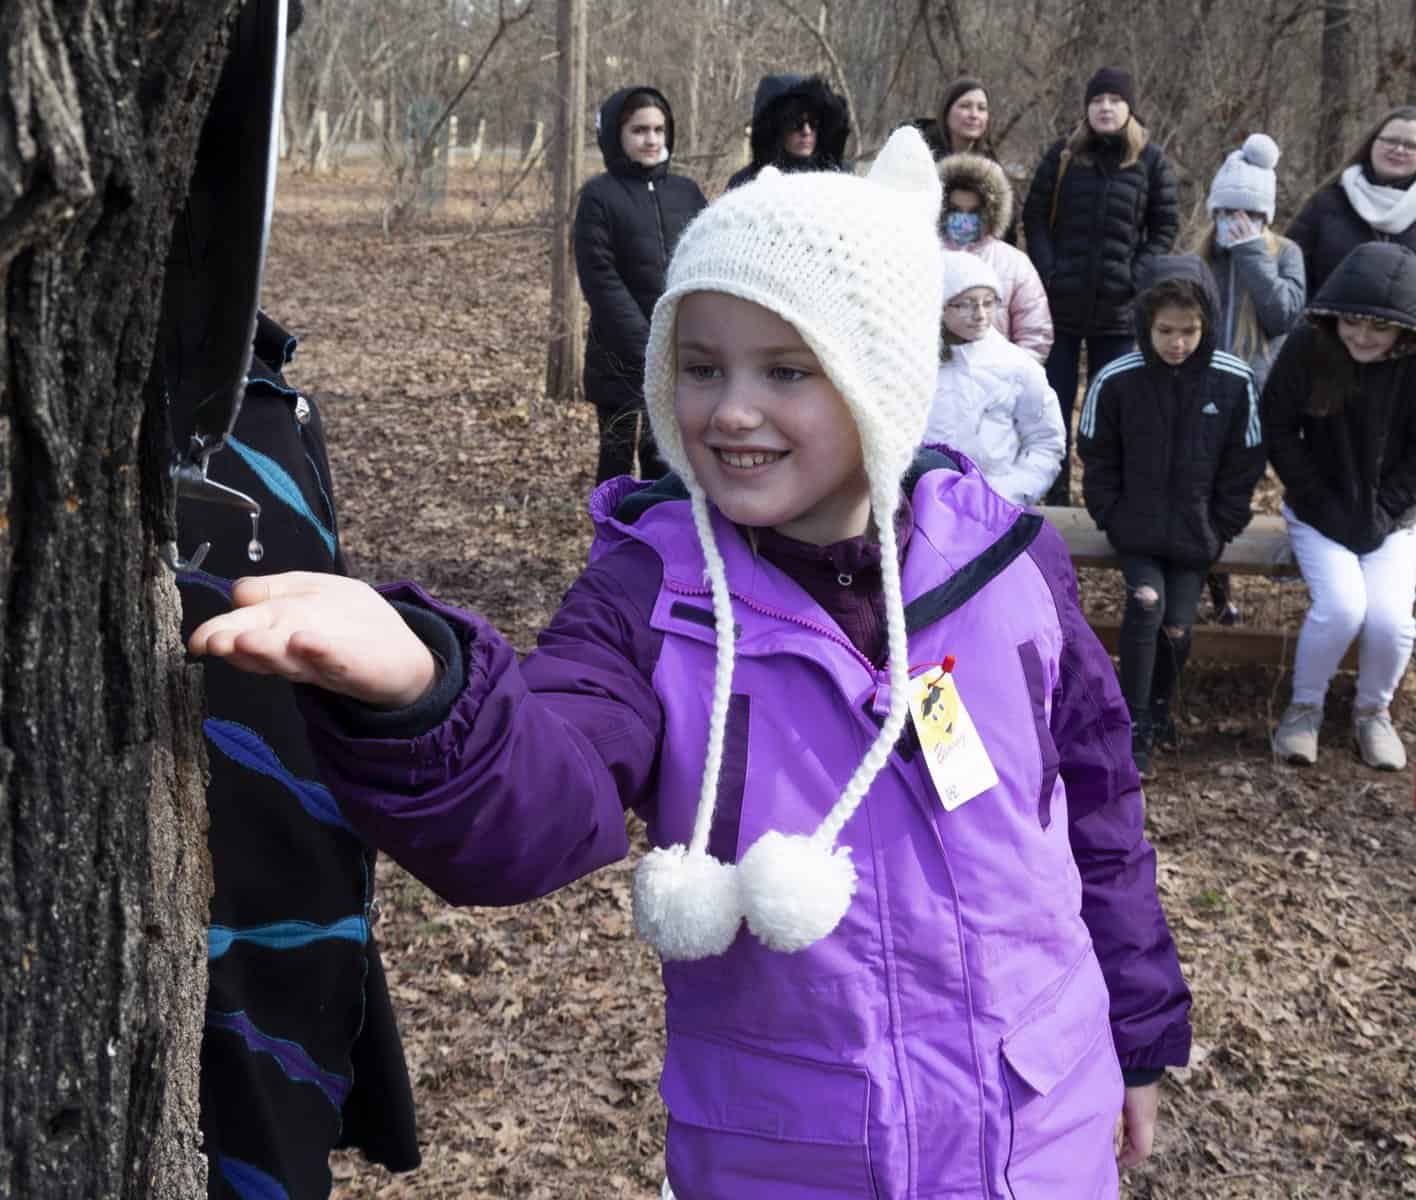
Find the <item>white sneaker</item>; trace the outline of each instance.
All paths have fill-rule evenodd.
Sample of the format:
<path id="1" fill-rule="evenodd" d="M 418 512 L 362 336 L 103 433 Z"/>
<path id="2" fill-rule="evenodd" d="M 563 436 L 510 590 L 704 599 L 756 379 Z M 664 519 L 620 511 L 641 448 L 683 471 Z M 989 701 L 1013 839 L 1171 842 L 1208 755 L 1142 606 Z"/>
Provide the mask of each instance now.
<path id="1" fill-rule="evenodd" d="M 1273 739 L 1273 750 L 1282 760 L 1290 764 L 1307 766 L 1315 764 L 1317 759 L 1319 734 L 1323 717 L 1323 710 L 1321 705 L 1291 703 L 1284 713 Z"/>
<path id="2" fill-rule="evenodd" d="M 1378 770 L 1395 771 L 1403 769 L 1406 765 L 1406 754 L 1401 740 L 1394 728 L 1387 708 L 1354 713 L 1355 732 L 1362 760 L 1368 766 Z"/>

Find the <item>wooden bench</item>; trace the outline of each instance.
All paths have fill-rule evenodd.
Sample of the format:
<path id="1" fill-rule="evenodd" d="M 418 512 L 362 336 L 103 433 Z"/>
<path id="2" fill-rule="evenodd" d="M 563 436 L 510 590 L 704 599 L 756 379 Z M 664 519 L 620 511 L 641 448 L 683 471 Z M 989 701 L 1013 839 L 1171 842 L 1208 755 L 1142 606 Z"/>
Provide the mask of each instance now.
<path id="1" fill-rule="evenodd" d="M 1240 625 L 1231 627 L 1197 623 L 1193 628 L 1192 657 L 1284 667 L 1291 665 L 1298 633 Z M 1295 578 L 1301 576 L 1288 541 L 1285 522 L 1277 515 L 1256 515 L 1243 533 L 1228 545 L 1215 570 L 1235 575 L 1260 575 L 1278 578 Z M 1103 533 L 1098 530 L 1085 508 L 1043 506 L 1038 511 L 1059 530 L 1066 542 L 1075 567 L 1119 569 L 1119 557 Z M 1092 625 L 1108 652 L 1117 653 L 1120 627 L 1118 622 L 1102 621 Z M 1347 668 L 1356 669 L 1356 644 L 1342 664 Z"/>

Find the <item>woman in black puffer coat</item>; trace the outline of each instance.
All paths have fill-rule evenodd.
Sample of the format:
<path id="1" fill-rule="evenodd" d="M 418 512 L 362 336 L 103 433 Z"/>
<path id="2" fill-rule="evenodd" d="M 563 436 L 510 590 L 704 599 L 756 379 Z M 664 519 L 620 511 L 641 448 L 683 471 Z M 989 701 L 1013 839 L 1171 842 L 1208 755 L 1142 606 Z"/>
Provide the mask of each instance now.
<path id="1" fill-rule="evenodd" d="M 652 87 L 638 86 L 618 90 L 604 102 L 597 118 L 598 141 L 607 170 L 583 186 L 572 231 L 579 283 L 590 310 L 584 373 L 585 395 L 596 407 L 600 431 L 597 483 L 632 471 L 637 448 L 641 478 L 658 478 L 666 469 L 656 452 L 644 410 L 643 389 L 644 354 L 653 308 L 663 291 L 668 262 L 681 232 L 707 203 L 698 185 L 688 178 L 668 173 L 675 132 L 672 113 L 665 96 Z"/>
<path id="2" fill-rule="evenodd" d="M 1163 154 L 1134 116 L 1134 89 L 1129 73 L 1117 68 L 1102 68 L 1086 88 L 1086 118 L 1069 138 L 1057 141 L 1045 153 L 1029 189 L 1023 214 L 1026 248 L 1046 288 L 1056 335 L 1046 366 L 1049 381 L 1058 396 L 1070 444 L 1081 348 L 1085 340 L 1089 375 L 1131 348 L 1134 322 L 1132 307 L 1138 273 L 1148 260 L 1171 250 L 1180 227 L 1175 178 Z M 1065 466 L 1049 501 L 1066 504 L 1069 473 Z"/>

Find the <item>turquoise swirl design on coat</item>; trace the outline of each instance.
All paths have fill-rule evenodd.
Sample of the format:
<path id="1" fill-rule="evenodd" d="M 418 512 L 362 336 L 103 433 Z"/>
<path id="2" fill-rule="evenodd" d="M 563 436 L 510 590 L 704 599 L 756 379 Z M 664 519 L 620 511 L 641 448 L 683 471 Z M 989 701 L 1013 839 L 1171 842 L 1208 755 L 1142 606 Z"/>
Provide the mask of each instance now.
<path id="1" fill-rule="evenodd" d="M 308 815 L 320 823 L 333 826 L 353 834 L 353 830 L 342 815 L 332 794 L 323 784 L 296 776 L 287 768 L 276 753 L 257 732 L 238 722 L 209 717 L 204 722 L 203 728 L 211 744 L 234 762 L 280 783 L 294 795 Z"/>
<path id="2" fill-rule="evenodd" d="M 228 1156 L 217 1154 L 216 1166 L 224 1182 L 243 1200 L 289 1200 L 289 1194 L 279 1181 L 261 1169 L 245 1161 Z"/>
<path id="3" fill-rule="evenodd" d="M 370 935 L 367 919 L 361 914 L 346 917 L 327 925 L 295 920 L 280 921 L 258 926 L 240 928 L 214 924 L 208 927 L 208 961 L 220 959 L 240 942 L 278 951 L 295 950 L 321 941 L 342 940 L 363 945 Z"/>
<path id="4" fill-rule="evenodd" d="M 235 438 L 229 438 L 227 443 L 246 463 L 275 497 L 313 527 L 324 543 L 331 557 L 335 554 L 335 536 L 310 508 L 298 486 L 282 466 L 273 459 Z"/>
<path id="5" fill-rule="evenodd" d="M 261 1030 L 243 1010 L 232 1012 L 207 1010 L 206 1028 L 231 1032 L 241 1037 L 250 1052 L 269 1054 L 292 1082 L 310 1084 L 319 1088 L 337 1112 L 341 1110 L 345 1099 L 352 1086 L 351 1079 L 320 1066 L 303 1046 L 291 1040 L 273 1036 Z"/>

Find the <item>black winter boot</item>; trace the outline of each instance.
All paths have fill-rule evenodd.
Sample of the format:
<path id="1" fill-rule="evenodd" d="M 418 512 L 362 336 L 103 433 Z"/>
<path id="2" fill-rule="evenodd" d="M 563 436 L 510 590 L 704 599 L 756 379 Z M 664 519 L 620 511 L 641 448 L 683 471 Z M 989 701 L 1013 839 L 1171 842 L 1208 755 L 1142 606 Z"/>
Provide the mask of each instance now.
<path id="1" fill-rule="evenodd" d="M 1153 735 L 1149 716 L 1133 720 L 1132 729 L 1132 757 L 1141 781 L 1150 781 L 1156 776 L 1152 759 Z"/>

